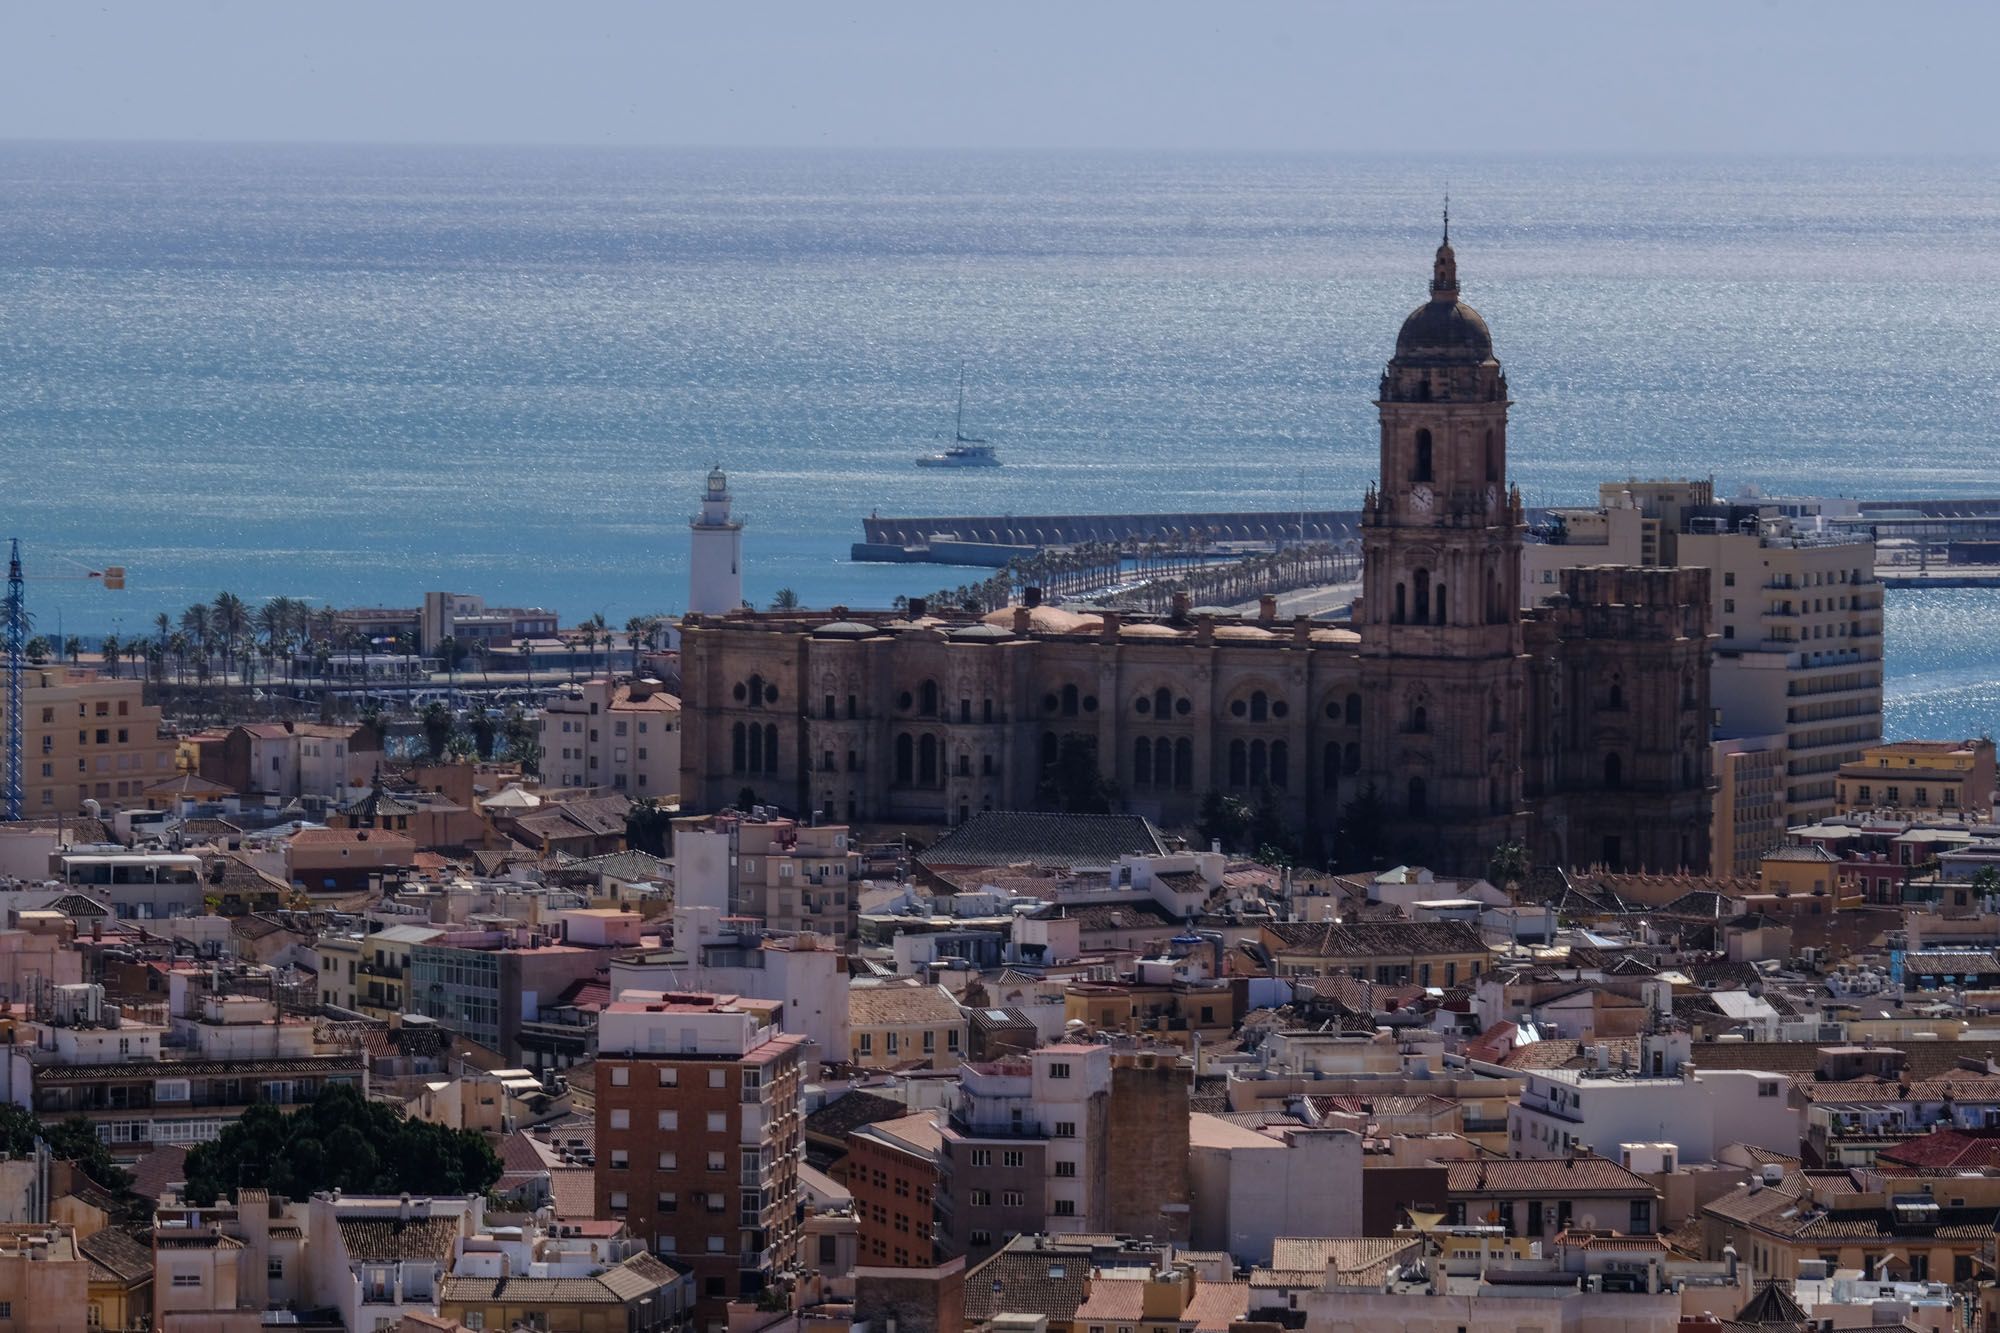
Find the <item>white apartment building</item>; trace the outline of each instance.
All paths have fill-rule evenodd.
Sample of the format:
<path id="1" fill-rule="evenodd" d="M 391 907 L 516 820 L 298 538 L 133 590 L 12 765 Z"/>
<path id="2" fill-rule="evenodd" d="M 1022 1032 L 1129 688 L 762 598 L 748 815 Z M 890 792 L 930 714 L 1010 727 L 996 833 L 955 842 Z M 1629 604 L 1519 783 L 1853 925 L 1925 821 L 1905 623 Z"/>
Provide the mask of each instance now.
<path id="1" fill-rule="evenodd" d="M 1580 1146 L 1617 1162 L 1625 1145 L 1678 1144 L 1681 1163 L 1712 1162 L 1719 1149 L 1738 1142 L 1794 1153 L 1805 1128 L 1801 1109 L 1791 1105 L 1788 1075 L 1744 1070 L 1698 1070 L 1690 1058 L 1691 1044 L 1686 1033 L 1646 1034 L 1635 1067 L 1619 1068 L 1605 1055 L 1588 1068 L 1532 1071 L 1508 1117 L 1508 1153 L 1522 1158 L 1563 1158 Z"/>
<path id="2" fill-rule="evenodd" d="M 712 907 L 677 905 L 673 914 L 672 947 L 613 958 L 609 966 L 610 992 L 693 990 L 783 1002 L 783 1026 L 808 1038 L 810 1058 L 829 1061 L 845 1059 L 850 1043 L 847 964 L 838 942 L 813 933 L 781 938 L 742 935 L 724 925 L 721 914 Z"/>
<path id="3" fill-rule="evenodd" d="M 542 779 L 549 784 L 564 787 L 604 788 L 636 799 L 651 798 L 668 799 L 677 794 L 680 763 L 680 701 L 654 679 L 630 681 L 598 678 L 571 686 L 545 706 L 538 721 Z"/>
<path id="4" fill-rule="evenodd" d="M 1209 1113 L 1190 1115 L 1189 1169 L 1193 1197 L 1190 1242 L 1195 1249 L 1225 1251 L 1240 1264 L 1268 1264 L 1277 1240 L 1281 1236 L 1338 1237 L 1362 1234 L 1362 1136 L 1349 1129 L 1290 1126 L 1252 1129 Z"/>

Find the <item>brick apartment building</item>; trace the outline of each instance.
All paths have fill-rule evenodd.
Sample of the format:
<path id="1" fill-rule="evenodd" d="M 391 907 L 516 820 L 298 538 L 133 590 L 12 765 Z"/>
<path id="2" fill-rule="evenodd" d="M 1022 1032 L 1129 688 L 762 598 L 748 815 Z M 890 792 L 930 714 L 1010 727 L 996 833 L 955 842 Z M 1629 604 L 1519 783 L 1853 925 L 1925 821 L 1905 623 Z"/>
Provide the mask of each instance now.
<path id="1" fill-rule="evenodd" d="M 863 1126 L 848 1135 L 849 1153 L 844 1167 L 859 1229 L 859 1264 L 876 1267 L 929 1268 L 935 1263 L 934 1202 L 939 1179 L 938 1162 L 941 1138 L 934 1112 L 927 1111 Z"/>
<path id="2" fill-rule="evenodd" d="M 596 1120 L 596 1210 L 599 1217 L 622 1219 L 657 1254 L 693 1270 L 697 1285 L 696 1323 L 703 1328 L 721 1322 L 726 1302 L 760 1293 L 773 1273 L 795 1262 L 799 1245 L 800 1184 L 797 1170 L 803 1158 L 801 1035 L 779 1031 L 780 1002 L 698 993 L 632 991 L 606 1009 L 600 1019 Z"/>

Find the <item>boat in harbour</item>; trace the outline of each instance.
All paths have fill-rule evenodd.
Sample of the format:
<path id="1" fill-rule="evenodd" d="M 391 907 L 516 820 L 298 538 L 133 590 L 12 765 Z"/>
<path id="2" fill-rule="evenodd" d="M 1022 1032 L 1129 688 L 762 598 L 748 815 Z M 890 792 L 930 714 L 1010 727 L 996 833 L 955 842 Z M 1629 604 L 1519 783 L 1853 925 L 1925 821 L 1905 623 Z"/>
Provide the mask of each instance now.
<path id="1" fill-rule="evenodd" d="M 993 446 L 984 439 L 965 436 L 964 431 L 965 375 L 962 363 L 959 381 L 956 420 L 952 444 L 940 451 L 918 457 L 915 461 L 921 467 L 960 468 L 981 468 L 1002 466 Z"/>

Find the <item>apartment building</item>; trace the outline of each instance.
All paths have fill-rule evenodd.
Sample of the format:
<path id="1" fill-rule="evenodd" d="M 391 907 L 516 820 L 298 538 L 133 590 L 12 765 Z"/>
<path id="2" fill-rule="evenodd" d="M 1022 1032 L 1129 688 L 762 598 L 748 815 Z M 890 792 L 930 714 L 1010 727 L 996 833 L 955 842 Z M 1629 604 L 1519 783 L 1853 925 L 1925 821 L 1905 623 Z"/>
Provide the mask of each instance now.
<path id="1" fill-rule="evenodd" d="M 942 986 L 911 981 L 855 981 L 848 989 L 848 1018 L 851 1046 L 849 1058 L 856 1065 L 869 1068 L 912 1068 L 949 1069 L 958 1064 L 966 1047 L 967 1021 L 963 1010 Z"/>
<path id="2" fill-rule="evenodd" d="M 448 637 L 462 644 L 510 645 L 518 638 L 544 638 L 554 636 L 560 626 L 556 612 L 542 608 L 489 607 L 481 595 L 440 591 L 425 592 L 423 604 L 417 613 L 420 642 L 425 653 L 438 653 L 441 641 Z"/>
<path id="3" fill-rule="evenodd" d="M 1713 769 L 1717 784 L 1711 819 L 1712 871 L 1719 876 L 1755 877 L 1761 857 L 1784 841 L 1788 830 L 1785 796 L 1786 737 L 1783 733 L 1738 737 L 1713 742 Z"/>
<path id="4" fill-rule="evenodd" d="M 1839 813 L 1903 812 L 1915 817 L 1988 814 L 1993 810 L 1996 780 L 1995 743 L 1989 737 L 1963 740 L 1908 740 L 1867 747 L 1858 759 L 1839 767 L 1836 801 Z"/>
<path id="5" fill-rule="evenodd" d="M 1874 575 L 1874 543 L 1864 539 L 1795 533 L 1785 519 L 1742 519 L 1728 525 L 1720 517 L 1679 535 L 1679 562 L 1709 568 L 1720 635 L 1711 685 L 1721 739 L 1782 732 L 1786 735 L 1785 814 L 1788 825 L 1809 824 L 1836 812 L 1838 771 L 1882 737 L 1882 590 Z"/>
<path id="6" fill-rule="evenodd" d="M 603 788 L 635 798 L 671 798 L 678 790 L 680 762 L 680 701 L 655 679 L 617 680 L 606 677 L 573 684 L 546 704 L 540 716 L 541 771 L 546 784 L 564 787 Z"/>
<path id="7" fill-rule="evenodd" d="M 630 990 L 692 989 L 784 1002 L 784 1028 L 808 1038 L 807 1058 L 813 1062 L 846 1060 L 850 1050 L 847 958 L 833 939 L 812 932 L 775 937 L 754 929 L 754 922 L 724 919 L 715 909 L 677 904 L 672 915 L 671 947 L 617 955 L 608 963 L 611 995 Z"/>
<path id="8" fill-rule="evenodd" d="M 372 726 L 298 722 L 242 723 L 220 733 L 207 733 L 191 738 L 198 775 L 239 794 L 272 796 L 284 800 L 305 796 L 340 802 L 368 783 L 383 758 L 380 735 Z"/>
<path id="9" fill-rule="evenodd" d="M 506 929 L 451 929 L 427 940 L 409 944 L 410 960 L 403 992 L 409 1006 L 453 1031 L 501 1053 L 509 1062 L 524 1061 L 535 1067 L 539 1052 L 522 1043 L 523 1032 L 538 1021 L 540 1010 L 577 982 L 592 979 L 609 958 L 608 950 L 556 941 L 550 936 L 522 928 Z"/>
<path id="10" fill-rule="evenodd" d="M 961 1067 L 959 1094 L 940 1129 L 938 1239 L 943 1252 L 977 1263 L 1018 1233 L 1131 1233 L 1185 1239 L 1190 1221 L 1187 1071 L 1175 1055 L 1150 1051 L 1115 1052 L 1107 1046 L 1072 1042 L 1043 1047 L 1020 1059 Z"/>
<path id="11" fill-rule="evenodd" d="M 935 1198 L 938 1187 L 940 1135 L 935 1112 L 926 1111 L 863 1126 L 847 1134 L 848 1154 L 844 1165 L 859 1230 L 859 1264 L 878 1267 L 927 1268 L 935 1264 Z"/>
<path id="12" fill-rule="evenodd" d="M 798 1168 L 803 1159 L 801 1036 L 780 1030 L 777 1003 L 695 992 L 629 992 L 601 1014 L 597 1068 L 595 1215 L 624 1220 L 654 1253 L 696 1274 L 696 1322 L 705 1329 L 721 1322 L 726 1303 L 762 1292 L 772 1275 L 798 1259 L 801 1195 Z"/>
<path id="13" fill-rule="evenodd" d="M 725 915 L 758 918 L 774 931 L 815 931 L 846 941 L 858 932 L 861 859 L 844 824 L 804 824 L 757 807 L 748 813 L 730 812 L 674 820 L 674 856 L 677 902 L 714 908 Z"/>
<path id="14" fill-rule="evenodd" d="M 22 786 L 24 815 L 83 813 L 86 801 L 143 808 L 142 793 L 150 786 L 175 774 L 175 741 L 164 735 L 160 710 L 143 702 L 143 681 L 106 678 L 94 670 L 48 665 L 26 668 L 22 684 Z M 8 689 L 0 667 L 0 726 L 4 726 Z"/>
<path id="15" fill-rule="evenodd" d="M 39 1333 L 81 1333 L 98 1325 L 87 1317 L 95 1308 L 88 1301 L 92 1261 L 80 1252 L 74 1227 L 39 1223 L 0 1225 L 0 1329 L 32 1329 Z"/>

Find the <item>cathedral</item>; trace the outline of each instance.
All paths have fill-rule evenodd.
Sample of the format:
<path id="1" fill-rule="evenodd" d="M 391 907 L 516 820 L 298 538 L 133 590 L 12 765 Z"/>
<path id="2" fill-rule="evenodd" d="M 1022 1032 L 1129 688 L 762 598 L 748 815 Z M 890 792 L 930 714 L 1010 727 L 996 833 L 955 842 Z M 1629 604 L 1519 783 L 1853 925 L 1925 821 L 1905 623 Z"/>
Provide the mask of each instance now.
<path id="1" fill-rule="evenodd" d="M 979 811 L 1045 806 L 1054 769 L 1091 757 L 1120 806 L 1172 829 L 1191 829 L 1205 795 L 1217 790 L 1267 807 L 1308 845 L 1330 850 L 1344 811 L 1366 811 L 1376 854 L 1448 871 L 1478 871 L 1501 843 L 1520 843 L 1539 864 L 1706 871 L 1710 806 L 1708 577 L 1705 570 L 1609 566 L 1563 570 L 1560 591 L 1532 609 L 1519 606 L 1525 511 L 1507 472 L 1509 390 L 1485 320 L 1461 296 L 1449 229 L 1435 254 L 1428 299 L 1404 320 L 1378 390 L 1380 476 L 1363 501 L 1363 588 L 1348 624 L 1278 618 L 1270 598 L 1256 615 L 1197 614 L 1184 605 L 1163 616 L 1045 606 L 1037 596 L 982 617 L 914 604 L 905 612 L 795 611 L 689 615 L 683 623 L 683 808 L 713 811 L 748 796 L 802 816 L 881 824 L 951 825 Z"/>

